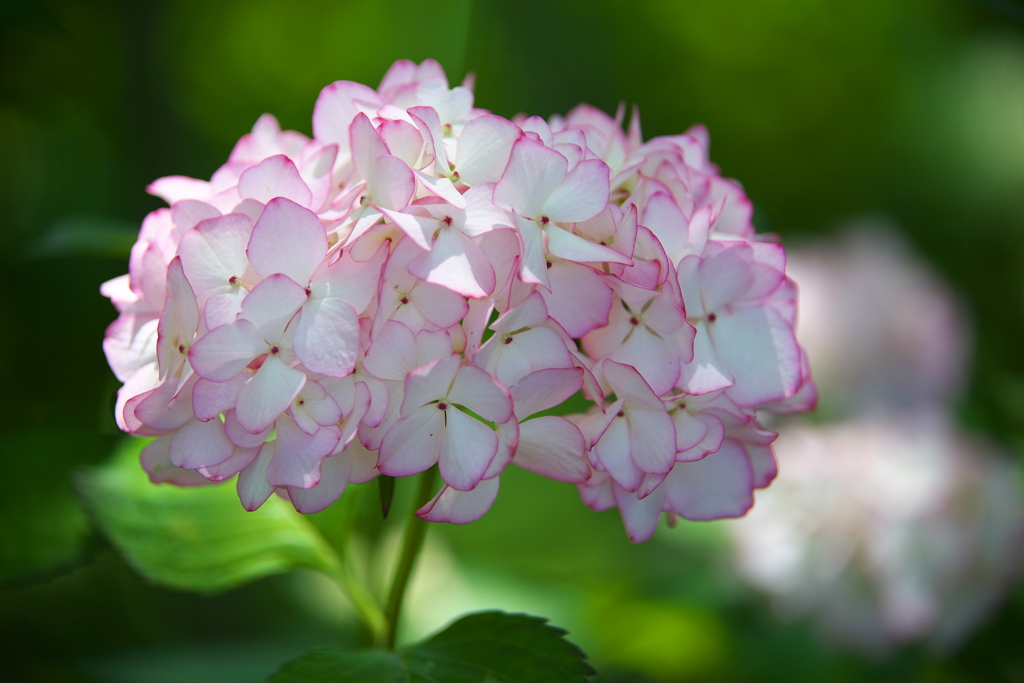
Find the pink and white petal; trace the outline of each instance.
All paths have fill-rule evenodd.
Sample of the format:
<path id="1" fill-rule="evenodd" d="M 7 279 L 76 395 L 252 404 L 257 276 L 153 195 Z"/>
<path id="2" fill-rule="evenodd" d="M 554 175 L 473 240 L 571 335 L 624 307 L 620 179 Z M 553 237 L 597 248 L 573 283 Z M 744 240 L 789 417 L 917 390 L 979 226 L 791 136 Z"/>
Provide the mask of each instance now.
<path id="1" fill-rule="evenodd" d="M 115 406 L 115 419 L 118 426 L 122 431 L 138 435 L 156 435 L 146 433 L 146 427 L 134 416 L 134 405 L 137 404 L 141 395 L 158 387 L 160 383 L 156 363 L 151 363 L 141 367 L 132 374 L 118 391 Z"/>
<path id="2" fill-rule="evenodd" d="M 400 211 L 407 207 L 414 194 L 416 185 L 415 175 L 406 163 L 397 157 L 389 154 L 378 157 L 373 164 L 371 174 L 367 179 L 373 202 L 378 208 Z"/>
<path id="3" fill-rule="evenodd" d="M 508 163 L 513 145 L 521 134 L 520 128 L 507 119 L 491 114 L 486 114 L 470 120 L 463 128 L 458 140 L 456 167 L 462 182 L 470 186 L 499 181 Z"/>
<path id="4" fill-rule="evenodd" d="M 238 393 L 247 381 L 251 378 L 251 374 L 244 372 L 239 372 L 236 376 L 225 382 L 214 382 L 204 379 L 199 379 L 193 389 L 192 398 L 192 411 L 196 418 L 203 421 L 207 421 L 213 419 L 235 407 L 237 400 Z"/>
<path id="5" fill-rule="evenodd" d="M 340 437 L 340 431 L 335 427 L 323 427 L 312 435 L 305 433 L 290 418 L 283 418 L 277 421 L 277 434 L 275 455 L 267 469 L 267 479 L 270 484 L 279 487 L 309 488 L 317 484 L 321 477 L 321 460 L 333 451 Z"/>
<path id="6" fill-rule="evenodd" d="M 256 165 L 248 168 L 239 176 L 238 191 L 241 199 L 253 199 L 266 203 L 277 197 L 287 198 L 303 206 L 309 206 L 312 200 L 312 193 L 292 161 L 286 155 L 278 154 L 267 158 Z"/>
<path id="7" fill-rule="evenodd" d="M 639 371 L 633 366 L 609 360 L 604 360 L 597 369 L 608 380 L 617 396 L 627 399 L 627 408 L 640 409 L 654 411 L 665 411 L 664 404 Z"/>
<path id="8" fill-rule="evenodd" d="M 263 339 L 269 342 L 280 340 L 285 328 L 307 299 L 305 288 L 284 274 L 275 274 L 266 278 L 253 288 L 242 302 L 241 317 L 255 325 Z"/>
<path id="9" fill-rule="evenodd" d="M 431 250 L 431 238 L 435 221 L 418 216 L 379 206 L 378 207 L 387 219 L 395 224 L 419 247 L 424 250 Z"/>
<path id="10" fill-rule="evenodd" d="M 366 483 L 380 475 L 377 466 L 378 456 L 377 452 L 366 449 L 358 440 L 354 440 L 345 448 L 343 457 L 349 460 L 348 482 L 354 484 Z"/>
<path id="11" fill-rule="evenodd" d="M 270 496 L 274 491 L 275 487 L 271 486 L 267 480 L 267 470 L 274 456 L 276 448 L 276 441 L 264 443 L 257 456 L 252 463 L 240 471 L 236 486 L 237 493 L 244 509 L 251 511 L 258 509 Z"/>
<path id="12" fill-rule="evenodd" d="M 626 420 L 619 418 L 613 420 L 599 440 L 592 448 L 590 452 L 591 461 L 597 466 L 607 471 L 614 481 L 628 491 L 635 492 L 641 485 L 644 473 L 636 464 L 631 456 L 630 434 Z"/>
<path id="13" fill-rule="evenodd" d="M 425 155 L 426 142 L 424 137 L 413 123 L 406 120 L 387 118 L 382 117 L 379 121 L 378 131 L 391 154 L 396 156 L 410 166 L 417 165 Z"/>
<path id="14" fill-rule="evenodd" d="M 164 199 L 169 205 L 185 199 L 206 199 L 210 193 L 209 182 L 184 176 L 167 176 L 158 179 L 148 185 L 146 189 L 147 193 Z"/>
<path id="15" fill-rule="evenodd" d="M 508 346 L 515 346 L 529 358 L 533 369 L 537 370 L 545 368 L 573 368 L 573 360 L 564 340 L 554 331 L 546 327 L 537 327 L 512 335 L 512 343 Z M 523 375 L 510 382 L 503 382 L 507 385 L 519 381 Z"/>
<path id="16" fill-rule="evenodd" d="M 103 342 L 103 349 L 109 364 L 119 381 L 125 382 L 141 368 L 147 366 L 153 366 L 155 373 L 156 363 L 156 343 L 159 320 L 150 314 L 142 315 L 123 314 L 107 327 Z"/>
<path id="17" fill-rule="evenodd" d="M 194 418 L 191 408 L 191 394 L 194 389 L 195 377 L 193 373 L 192 386 L 185 386 L 183 394 L 179 394 L 177 381 L 165 382 L 136 402 L 132 402 L 134 416 L 147 427 L 160 432 L 177 430 Z"/>
<path id="18" fill-rule="evenodd" d="M 222 423 L 218 420 L 203 422 L 196 420 L 185 425 L 175 433 L 171 440 L 169 452 L 171 461 L 175 466 L 191 469 L 216 465 L 228 459 L 232 454 L 235 447 L 227 437 Z"/>
<path id="19" fill-rule="evenodd" d="M 697 447 L 708 437 L 709 428 L 707 423 L 693 416 L 685 410 L 679 409 L 673 415 L 676 432 L 676 439 L 677 461 L 691 461 L 702 458 Z"/>
<path id="20" fill-rule="evenodd" d="M 298 512 L 308 514 L 319 512 L 325 509 L 341 497 L 348 483 L 349 458 L 344 455 L 325 457 L 321 462 L 321 477 L 318 483 L 313 487 L 306 489 L 295 487 L 288 487 L 289 498 Z"/>
<path id="21" fill-rule="evenodd" d="M 722 362 L 735 379 L 735 384 L 726 391 L 732 399 L 742 406 L 750 406 L 783 399 L 794 394 L 799 387 L 802 379 L 801 352 L 791 325 L 770 307 L 740 308 L 730 315 L 721 316 L 713 323 L 708 324 L 708 333 Z"/>
<path id="22" fill-rule="evenodd" d="M 596 511 L 606 510 L 616 506 L 614 494 L 612 490 L 613 484 L 606 472 L 598 471 L 593 471 L 590 480 L 584 484 L 578 485 L 578 490 L 586 506 Z"/>
<path id="23" fill-rule="evenodd" d="M 249 448 L 236 448 L 230 458 L 214 466 L 197 468 L 198 473 L 213 482 L 220 482 L 237 474 L 252 463 L 258 455 L 259 446 Z"/>
<path id="24" fill-rule="evenodd" d="M 256 448 L 263 444 L 269 438 L 273 431 L 273 424 L 257 434 L 251 433 L 245 430 L 238 421 L 236 411 L 232 410 L 225 413 L 224 425 L 226 434 L 233 444 L 239 448 Z"/>
<path id="25" fill-rule="evenodd" d="M 479 481 L 476 487 L 468 491 L 461 491 L 445 485 L 434 498 L 415 513 L 426 521 L 458 524 L 466 524 L 478 520 L 491 508 L 499 490 L 499 477 Z"/>
<path id="26" fill-rule="evenodd" d="M 445 436 L 444 413 L 432 404 L 411 412 L 409 416 L 395 422 L 382 439 L 379 451 L 378 468 L 381 473 L 390 476 L 409 476 L 426 470 L 438 462 Z"/>
<path id="27" fill-rule="evenodd" d="M 315 104 L 312 122 L 314 135 L 317 140 L 329 143 L 337 143 L 343 149 L 350 150 L 350 126 L 357 114 L 368 111 L 373 112 L 383 105 L 383 101 L 376 91 L 365 85 L 349 81 L 337 81 L 322 89 Z"/>
<path id="28" fill-rule="evenodd" d="M 493 182 L 485 185 L 477 185 L 468 189 L 463 196 L 466 202 L 466 210 L 462 221 L 458 228 L 471 238 L 499 229 L 514 227 L 514 219 L 509 212 L 495 206 L 493 200 Z"/>
<path id="29" fill-rule="evenodd" d="M 701 521 L 743 516 L 753 504 L 753 475 L 749 458 L 740 444 L 733 439 L 726 439 L 719 450 L 696 462 L 677 463 L 662 485 L 666 488 L 666 505 L 686 519 Z"/>
<path id="30" fill-rule="evenodd" d="M 468 311 L 468 303 L 464 297 L 446 288 L 426 282 L 420 282 L 412 293 L 412 301 L 417 311 L 431 323 L 441 329 L 446 329 L 460 322 Z"/>
<path id="31" fill-rule="evenodd" d="M 578 427 L 562 417 L 544 416 L 523 422 L 520 426 L 519 441 L 513 461 L 518 466 L 554 480 L 578 484 L 586 482 L 590 476 L 591 469 L 584 456 L 585 448 L 584 438 Z"/>
<path id="32" fill-rule="evenodd" d="M 505 344 L 502 338 L 494 336 L 480 350 L 475 359 L 483 368 L 486 372 L 494 376 L 505 385 L 511 385 L 534 370 L 530 357 L 513 343 Z"/>
<path id="33" fill-rule="evenodd" d="M 302 410 L 319 425 L 324 426 L 336 425 L 342 419 L 343 411 L 335 400 L 325 392 L 319 383 L 314 381 L 307 381 L 306 385 L 298 398 L 303 401 Z M 357 388 L 358 401 L 362 406 L 363 413 L 369 402 L 369 392 L 365 384 L 359 383 L 363 385 Z M 310 389 L 320 389 L 310 393 Z"/>
<path id="34" fill-rule="evenodd" d="M 627 419 L 629 424 L 630 448 L 634 461 L 644 472 L 654 474 L 666 474 L 672 469 L 676 453 L 676 436 L 674 423 L 664 408 L 660 411 L 630 409 L 627 398 Z"/>
<path id="35" fill-rule="evenodd" d="M 171 217 L 175 230 L 186 231 L 196 226 L 202 221 L 222 216 L 222 212 L 215 207 L 205 201 L 198 201 L 190 198 L 175 202 L 171 207 Z"/>
<path id="36" fill-rule="evenodd" d="M 507 389 L 496 381 L 490 374 L 475 366 L 460 366 L 447 396 L 451 401 L 465 406 L 489 421 L 500 423 L 506 422 L 513 416 L 512 401 Z"/>
<path id="37" fill-rule="evenodd" d="M 532 219 L 539 219 L 543 212 L 548 199 L 558 188 L 568 170 L 568 162 L 564 156 L 545 146 L 542 142 L 526 137 L 519 137 L 513 145 L 508 163 L 501 178 L 497 183 L 494 190 L 494 203 L 503 208 L 509 209 Z"/>
<path id="38" fill-rule="evenodd" d="M 680 376 L 681 368 L 680 351 L 670 345 L 669 340 L 657 336 L 643 326 L 637 326 L 632 334 L 619 349 L 612 354 L 611 358 L 635 368 L 639 374 L 652 390 L 651 394 L 657 397 L 671 390 L 676 384 Z"/>
<path id="39" fill-rule="evenodd" d="M 466 201 L 463 196 L 456 188 L 450 179 L 446 177 L 436 177 L 421 171 L 415 170 L 413 171 L 420 184 L 430 193 L 444 200 L 458 209 L 466 209 Z"/>
<path id="40" fill-rule="evenodd" d="M 152 483 L 171 483 L 178 486 L 193 486 L 206 485 L 214 483 L 194 470 L 177 467 L 170 460 L 169 451 L 172 435 L 166 435 L 154 440 L 144 447 L 140 455 L 141 466 L 147 473 Z"/>
<path id="41" fill-rule="evenodd" d="M 267 344 L 255 326 L 245 319 L 213 329 L 194 343 L 189 350 L 189 360 L 193 369 L 202 377 L 212 382 L 225 382 L 235 377 L 256 357 L 267 351 Z"/>
<path id="42" fill-rule="evenodd" d="M 539 284 L 550 290 L 550 286 L 547 273 L 548 265 L 545 255 L 542 230 L 534 221 L 523 218 L 517 213 L 515 219 L 522 245 L 522 260 L 520 264 L 520 276 L 524 282 Z"/>
<path id="43" fill-rule="evenodd" d="M 359 351 L 359 325 L 357 313 L 349 303 L 340 298 L 322 299 L 308 299 L 302 309 L 296 329 L 294 345 L 295 353 L 307 370 L 332 377 L 342 377 L 352 373 Z"/>
<path id="44" fill-rule="evenodd" d="M 581 389 L 583 382 L 583 368 L 573 367 L 571 368 L 547 368 L 535 371 L 522 378 L 516 385 L 511 387 L 509 391 L 514 403 L 515 412 L 520 421 L 538 412 L 558 406 Z"/>
<path id="45" fill-rule="evenodd" d="M 264 277 L 277 273 L 283 273 L 300 285 L 308 284 L 313 273 L 323 261 L 328 251 L 328 243 L 325 228 L 315 213 L 286 198 L 279 197 L 270 200 L 254 227 L 246 249 L 246 254 L 256 273 Z"/>
<path id="46" fill-rule="evenodd" d="M 206 327 L 211 330 L 235 321 L 241 312 L 242 303 L 248 292 L 242 286 L 229 288 L 226 292 L 209 297 L 203 308 Z"/>
<path id="47" fill-rule="evenodd" d="M 237 416 L 240 424 L 248 431 L 254 434 L 261 432 L 274 423 L 277 418 L 286 410 L 301 390 L 306 382 L 306 374 L 288 366 L 275 355 L 269 355 L 251 381 L 240 390 L 236 406 Z"/>
<path id="48" fill-rule="evenodd" d="M 167 267 L 167 296 L 158 326 L 157 348 L 156 348 L 158 363 L 161 369 L 161 375 L 164 379 L 172 367 L 179 369 L 185 358 L 183 351 L 191 344 L 195 337 L 199 321 L 199 313 L 194 292 L 186 279 L 182 269 L 180 257 L 175 257 Z"/>
<path id="49" fill-rule="evenodd" d="M 463 233 L 454 229 L 446 228 L 441 230 L 430 251 L 415 259 L 409 265 L 409 272 L 421 279 L 447 288 L 464 296 L 472 298 L 482 298 L 488 296 L 495 290 L 495 275 L 494 270 L 482 249 Z"/>
<path id="50" fill-rule="evenodd" d="M 446 398 L 450 391 L 454 380 L 460 368 L 460 360 L 458 356 L 450 355 L 444 358 L 439 358 L 409 372 L 404 383 L 404 397 L 402 402 L 400 416 L 404 418 L 426 405 Z"/>
<path id="51" fill-rule="evenodd" d="M 482 479 L 498 450 L 498 437 L 490 426 L 452 406 L 445 411 L 446 422 L 444 430 L 444 441 L 438 461 L 441 477 L 450 486 L 461 491 L 467 491 L 475 487 Z"/>
<path id="52" fill-rule="evenodd" d="M 641 224 L 646 227 L 657 237 L 667 254 L 675 261 L 683 256 L 687 243 L 689 232 L 689 222 L 676 202 L 665 192 L 654 192 L 644 206 Z"/>
<path id="53" fill-rule="evenodd" d="M 374 164 L 379 157 L 390 154 L 386 144 L 365 113 L 360 112 L 355 114 L 349 127 L 349 138 L 353 164 L 358 175 L 372 185 L 370 179 L 374 169 Z M 326 140 L 333 142 L 341 142 L 334 140 Z"/>
<path id="54" fill-rule="evenodd" d="M 253 228 L 253 222 L 247 215 L 232 213 L 221 217 L 205 220 L 184 234 L 178 248 L 184 272 L 192 287 L 202 295 L 216 289 L 230 285 L 229 279 L 233 276 L 240 278 L 245 274 L 248 264 L 245 251 Z"/>
<path id="55" fill-rule="evenodd" d="M 416 366 L 409 367 L 416 355 L 416 338 L 407 326 L 394 320 L 388 320 L 381 328 L 365 356 L 362 366 L 366 371 L 378 378 L 384 380 L 403 381 L 407 373 Z"/>
<path id="56" fill-rule="evenodd" d="M 700 323 L 694 341 L 694 357 L 692 361 L 681 366 L 678 386 L 691 395 L 702 395 L 732 386 L 733 381 L 726 373 L 707 332 L 705 324 Z"/>
<path id="57" fill-rule="evenodd" d="M 609 167 L 600 159 L 589 159 L 580 162 L 567 173 L 562 181 L 549 196 L 543 206 L 543 214 L 558 222 L 573 222 L 584 221 L 597 215 L 608 205 L 610 190 Z M 618 258 L 626 258 L 617 252 Z"/>
<path id="58" fill-rule="evenodd" d="M 435 170 L 436 175 L 448 174 L 450 170 L 443 142 L 443 134 L 440 119 L 436 110 L 431 107 L 423 106 L 410 107 L 407 111 L 420 131 L 424 139 L 429 141 L 433 153 Z"/>
<path id="59" fill-rule="evenodd" d="M 310 287 L 317 298 L 340 298 L 346 300 L 360 313 L 366 310 L 376 296 L 382 267 L 390 252 L 387 244 L 381 244 L 369 260 L 359 262 L 353 258 L 350 251 L 344 252 L 341 257 L 329 265 L 323 266 L 315 273 Z"/>
<path id="60" fill-rule="evenodd" d="M 550 290 L 540 289 L 550 316 L 555 320 L 574 338 L 581 338 L 593 329 L 608 324 L 610 311 L 614 298 L 613 292 L 601 276 L 590 267 L 571 262 L 556 262 L 546 273 L 550 283 Z"/>
<path id="61" fill-rule="evenodd" d="M 753 283 L 753 252 L 747 242 L 710 242 L 699 265 L 699 275 L 701 295 L 705 310 L 715 313 L 728 304 L 745 299 L 748 291 Z"/>
<path id="62" fill-rule="evenodd" d="M 744 443 L 744 447 L 750 460 L 753 476 L 753 487 L 758 488 L 765 488 L 774 480 L 778 473 L 777 461 L 771 445 L 760 445 Z"/>
<path id="63" fill-rule="evenodd" d="M 613 491 L 616 504 L 619 509 L 628 536 L 632 542 L 639 543 L 648 540 L 656 531 L 661 515 L 660 495 L 649 495 L 640 499 L 637 494 L 626 491 L 613 484 Z"/>

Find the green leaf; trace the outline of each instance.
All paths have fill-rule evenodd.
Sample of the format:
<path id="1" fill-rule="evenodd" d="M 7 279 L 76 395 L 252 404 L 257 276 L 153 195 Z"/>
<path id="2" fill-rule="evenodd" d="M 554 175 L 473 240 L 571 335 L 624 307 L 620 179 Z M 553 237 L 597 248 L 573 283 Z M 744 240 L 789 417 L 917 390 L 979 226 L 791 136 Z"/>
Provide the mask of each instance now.
<path id="1" fill-rule="evenodd" d="M 307 653 L 287 663 L 269 679 L 268 683 L 324 683 L 338 681 L 354 683 L 585 683 L 594 673 L 579 648 L 564 638 L 566 631 L 546 624 L 545 618 L 493 611 L 466 616 L 424 642 L 392 652 L 373 650 L 350 652 L 335 650 L 318 650 Z"/>
<path id="2" fill-rule="evenodd" d="M 310 567 L 335 575 L 339 569 L 338 557 L 314 527 L 281 498 L 273 497 L 254 513 L 243 510 L 233 485 L 229 483 L 195 488 L 151 483 L 139 464 L 138 455 L 147 440 L 131 438 L 110 463 L 82 474 L 77 485 L 95 522 L 134 569 L 154 583 L 173 588 L 211 595 L 269 575 L 286 572 L 301 567 Z"/>

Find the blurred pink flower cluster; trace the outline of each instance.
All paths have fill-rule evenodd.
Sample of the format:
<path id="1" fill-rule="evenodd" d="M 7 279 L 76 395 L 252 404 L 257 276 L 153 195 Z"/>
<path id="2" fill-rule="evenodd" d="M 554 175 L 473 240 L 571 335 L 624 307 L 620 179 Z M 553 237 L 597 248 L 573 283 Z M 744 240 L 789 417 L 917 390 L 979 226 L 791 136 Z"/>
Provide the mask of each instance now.
<path id="1" fill-rule="evenodd" d="M 970 326 L 950 288 L 889 232 L 875 228 L 850 231 L 840 240 L 793 253 L 791 267 L 805 305 L 800 331 L 822 392 L 822 412 L 834 420 L 827 424 L 782 424 L 776 448 L 783 472 L 770 490 L 758 495 L 757 505 L 746 518 L 730 525 L 740 571 L 754 584 L 773 595 L 783 614 L 810 617 L 835 640 L 876 656 L 919 641 L 943 650 L 958 645 L 1003 597 L 1019 570 L 1024 529 L 1024 510 L 1017 466 L 990 443 L 962 434 L 951 411 L 951 401 L 960 393 L 967 370 Z"/>
<path id="2" fill-rule="evenodd" d="M 280 129 L 272 115 L 262 116 L 209 181 L 180 177 L 159 178 L 148 190 L 171 204 L 146 216 L 126 274 L 102 286 L 121 315 L 108 329 L 103 349 L 121 382 L 115 416 L 123 431 L 155 438 L 141 456 L 151 479 L 186 485 L 237 477 L 237 492 L 246 509 L 256 509 L 276 490 L 303 512 L 320 511 L 339 497 L 347 485 L 384 475 L 402 478 L 438 466 L 444 484 L 419 514 L 428 520 L 464 523 L 483 515 L 497 496 L 499 476 L 509 463 L 578 486 L 586 503 L 597 510 L 618 506 L 632 540 L 649 538 L 663 512 L 696 520 L 741 515 L 752 505 L 752 492 L 776 476 L 772 439 L 754 412 L 807 410 L 816 398 L 805 357 L 794 336 L 795 294 L 780 245 L 759 239 L 751 223 L 751 204 L 737 183 L 722 178 L 708 159 L 705 129 L 643 142 L 635 112 L 627 132 L 621 121 L 583 104 L 563 118 L 520 117 L 512 121 L 475 108 L 469 83 L 451 88 L 438 63 L 396 62 L 377 89 L 341 80 L 322 90 L 313 113 L 313 138 Z M 587 414 L 559 416 L 558 406 L 579 392 L 594 405 Z"/>

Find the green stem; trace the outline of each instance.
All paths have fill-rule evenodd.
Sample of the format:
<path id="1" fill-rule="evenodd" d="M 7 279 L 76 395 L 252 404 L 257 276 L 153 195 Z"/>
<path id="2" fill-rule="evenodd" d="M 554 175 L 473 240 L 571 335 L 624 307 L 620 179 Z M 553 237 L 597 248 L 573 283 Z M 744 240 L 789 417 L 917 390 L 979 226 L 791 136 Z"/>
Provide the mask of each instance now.
<path id="1" fill-rule="evenodd" d="M 359 578 L 349 562 L 344 558 L 335 578 L 344 586 L 346 593 L 355 607 L 375 646 L 380 646 L 385 642 L 388 629 L 388 623 L 384 612 L 368 587 Z"/>
<path id="2" fill-rule="evenodd" d="M 384 644 L 387 649 L 394 649 L 397 637 L 398 621 L 405 592 L 417 557 L 422 547 L 429 523 L 415 514 L 417 510 L 430 500 L 433 495 L 437 472 L 435 466 L 422 475 L 411 517 L 406 528 L 399 559 L 395 572 L 385 612 L 386 626 L 386 636 Z"/>

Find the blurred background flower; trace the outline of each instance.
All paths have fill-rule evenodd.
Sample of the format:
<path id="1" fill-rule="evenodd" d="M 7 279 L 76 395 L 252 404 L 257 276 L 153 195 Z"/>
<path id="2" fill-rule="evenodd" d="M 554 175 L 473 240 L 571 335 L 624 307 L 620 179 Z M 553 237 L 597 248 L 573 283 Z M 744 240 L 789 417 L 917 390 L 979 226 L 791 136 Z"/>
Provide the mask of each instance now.
<path id="1" fill-rule="evenodd" d="M 252 681 L 311 646 L 355 641 L 355 621 L 343 600 L 311 572 L 276 576 L 212 598 L 172 592 L 143 583 L 94 530 L 74 491 L 74 473 L 106 461 L 120 439 L 110 415 L 117 382 L 106 366 L 99 343 L 114 312 L 97 291 L 99 283 L 121 274 L 141 217 L 163 203 L 143 192 L 149 181 L 174 173 L 207 178 L 262 113 L 273 112 L 286 127 L 309 134 L 311 109 L 321 87 L 340 78 L 376 85 L 393 60 L 437 58 L 455 83 L 476 72 L 476 103 L 501 115 L 565 113 L 581 100 L 613 112 L 620 101 L 639 104 L 645 137 L 677 133 L 700 121 L 711 130 L 711 157 L 755 201 L 757 229 L 778 233 L 789 250 L 859 215 L 886 215 L 901 228 L 903 242 L 958 294 L 952 312 L 923 308 L 904 315 L 925 331 L 968 311 L 972 329 L 944 337 L 950 359 L 975 348 L 969 372 L 945 371 L 918 386 L 889 383 L 898 403 L 924 392 L 949 405 L 949 423 L 1018 453 L 1024 452 L 1024 36 L 1024 12 L 1014 0 L 710 0 L 572 3 L 558 0 L 507 3 L 312 0 L 286 8 L 272 1 L 9 0 L 0 4 L 0 201 L 5 210 L 0 240 L 0 300 L 3 403 L 0 444 L 8 482 L 0 507 L 5 534 L 0 543 L 0 631 L 13 659 L 6 671 L 13 681 Z M 426 632 L 461 610 L 493 607 L 544 614 L 571 631 L 607 681 L 786 680 L 1024 680 L 1024 596 L 1017 587 L 958 647 L 942 653 L 907 647 L 880 661 L 836 649 L 802 620 L 778 622 L 767 600 L 737 577 L 723 525 L 684 523 L 637 547 L 624 538 L 617 513 L 588 511 L 570 487 L 552 486 L 526 472 L 502 478 L 502 495 L 488 516 L 467 527 L 434 526 L 409 622 L 410 635 Z M 372 488 L 364 497 L 365 533 L 349 542 L 356 554 L 390 542 L 391 525 L 380 522 Z M 838 414 L 866 388 L 839 374 L 822 392 L 822 420 Z M 883 379 L 936 362 L 929 354 L 911 354 L 885 371 Z M 917 277 L 904 272 L 891 286 L 912 292 Z M 955 445 L 940 444 L 934 451 L 956 462 Z M 315 522 L 331 530 L 336 512 L 327 511 Z"/>

